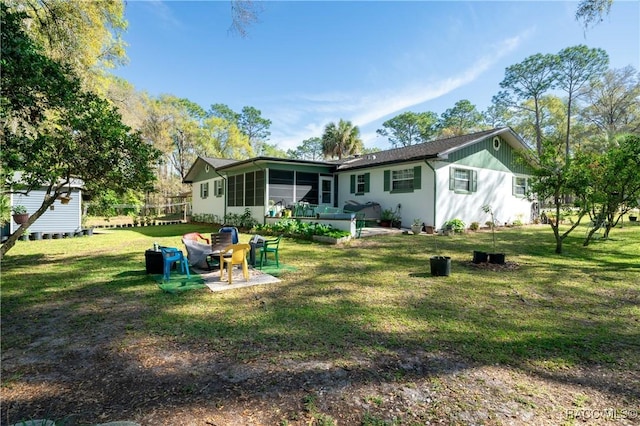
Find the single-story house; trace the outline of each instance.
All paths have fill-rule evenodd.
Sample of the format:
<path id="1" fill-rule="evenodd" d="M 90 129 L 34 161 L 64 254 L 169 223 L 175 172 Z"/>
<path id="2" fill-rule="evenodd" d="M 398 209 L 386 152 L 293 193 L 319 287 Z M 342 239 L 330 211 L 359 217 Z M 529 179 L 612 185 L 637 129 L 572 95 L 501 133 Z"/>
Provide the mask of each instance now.
<path id="1" fill-rule="evenodd" d="M 341 208 L 348 204 L 378 203 L 383 209 L 394 210 L 400 218 L 403 227 L 410 227 L 414 219 L 440 230 L 447 220 L 460 219 L 468 226 L 474 221 L 482 225 L 491 218 L 481 207 L 490 204 L 499 223 L 530 223 L 535 217 L 537 204 L 526 197 L 531 172 L 518 154 L 530 150 L 523 140 L 510 128 L 505 127 L 347 158 L 337 161 L 314 161 L 259 157 L 243 160 L 230 160 L 198 157 L 183 181 L 192 184 L 193 201 L 192 214 L 210 214 L 222 219 L 228 213 L 243 214 L 247 207 L 255 219 L 263 222 L 273 204 L 286 207 L 302 201 L 312 205 Z"/>

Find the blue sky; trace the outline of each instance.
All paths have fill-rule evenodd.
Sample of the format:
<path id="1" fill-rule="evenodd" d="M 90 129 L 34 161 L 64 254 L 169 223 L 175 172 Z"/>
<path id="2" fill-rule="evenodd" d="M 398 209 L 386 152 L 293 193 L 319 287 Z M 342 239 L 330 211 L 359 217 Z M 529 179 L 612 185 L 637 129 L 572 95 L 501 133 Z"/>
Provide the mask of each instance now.
<path id="1" fill-rule="evenodd" d="M 577 2 L 549 1 L 325 1 L 313 2 L 303 1 L 263 2 L 259 21 L 248 28 L 248 38 L 229 33 L 231 14 L 230 1 L 129 1 L 126 5 L 125 13 L 129 24 L 125 37 L 129 62 L 113 72 L 132 83 L 137 89 L 155 96 L 165 93 L 188 99 L 208 110 L 211 104 L 222 103 L 238 112 L 245 106 L 255 107 L 272 122 L 270 142 L 285 150 L 297 147 L 304 139 L 322 135 L 325 124 L 343 119 L 349 120 L 359 127 L 366 147 L 391 148 L 388 140 L 375 134 L 384 121 L 405 111 L 433 111 L 439 115 L 462 99 L 468 99 L 482 111 L 490 105 L 491 97 L 498 92 L 506 68 L 536 53 L 557 53 L 563 48 L 580 44 L 605 49 L 609 55 L 611 69 L 631 65 L 640 71 L 640 1 L 615 0 L 610 13 L 602 22 L 586 31 L 574 18 Z"/>

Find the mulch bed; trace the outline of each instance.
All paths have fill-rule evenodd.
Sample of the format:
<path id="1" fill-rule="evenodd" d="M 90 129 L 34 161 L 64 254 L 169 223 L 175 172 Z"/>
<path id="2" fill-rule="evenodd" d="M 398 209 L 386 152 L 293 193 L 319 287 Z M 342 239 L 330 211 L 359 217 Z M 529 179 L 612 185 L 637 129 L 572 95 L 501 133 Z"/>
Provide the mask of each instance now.
<path id="1" fill-rule="evenodd" d="M 487 262 L 479 263 L 474 263 L 471 261 L 466 264 L 469 266 L 478 269 L 489 270 L 497 272 L 518 270 L 521 266 L 517 262 L 507 261 L 503 264 L 495 264 Z"/>

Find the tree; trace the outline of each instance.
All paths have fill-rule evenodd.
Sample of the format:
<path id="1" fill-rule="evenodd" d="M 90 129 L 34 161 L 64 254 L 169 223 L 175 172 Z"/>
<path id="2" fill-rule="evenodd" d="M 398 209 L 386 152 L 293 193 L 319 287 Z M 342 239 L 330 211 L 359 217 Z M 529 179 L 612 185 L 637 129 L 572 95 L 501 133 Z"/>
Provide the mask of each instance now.
<path id="1" fill-rule="evenodd" d="M 538 101 L 539 109 L 539 130 L 543 139 L 564 140 L 564 133 L 566 129 L 566 105 L 561 98 L 550 94 L 542 96 Z M 534 100 L 530 99 L 521 103 L 525 108 L 512 113 L 507 124 L 526 141 L 531 146 L 535 146 L 537 131 L 535 124 Z"/>
<path id="2" fill-rule="evenodd" d="M 603 15 L 607 15 L 609 13 L 613 0 L 580 0 L 576 13 L 576 20 L 583 22 L 585 29 L 586 29 L 592 24 L 601 22 Z"/>
<path id="3" fill-rule="evenodd" d="M 548 222 L 553 231 L 556 243 L 555 253 L 561 254 L 563 241 L 580 223 L 582 219 L 587 213 L 587 206 L 583 203 L 579 203 L 577 212 L 571 210 L 571 214 L 577 214 L 578 218 L 568 228 L 561 232 L 562 221 L 565 214 L 563 210 L 565 199 L 572 194 L 580 200 L 585 200 L 585 192 L 589 191 L 589 177 L 584 172 L 581 162 L 575 162 L 571 159 L 567 162 L 564 157 L 564 144 L 562 139 L 544 139 L 543 148 L 536 159 L 531 159 L 531 164 L 534 164 L 532 182 L 529 190 L 542 202 L 549 202 L 553 209 L 553 213 L 548 218 Z"/>
<path id="4" fill-rule="evenodd" d="M 408 111 L 383 122 L 383 128 L 375 131 L 380 135 L 388 138 L 394 148 L 400 146 L 404 147 L 428 141 L 434 137 L 436 133 L 437 114 L 430 112 L 417 113 Z"/>
<path id="5" fill-rule="evenodd" d="M 287 150 L 287 156 L 288 158 L 304 160 L 317 160 L 322 159 L 323 155 L 322 144 L 322 139 L 318 137 L 313 137 L 303 141 L 295 150 Z"/>
<path id="6" fill-rule="evenodd" d="M 534 116 L 535 141 L 538 154 L 540 154 L 542 149 L 541 111 L 540 100 L 544 94 L 554 88 L 554 84 L 557 56 L 549 54 L 536 54 L 526 58 L 523 62 L 507 67 L 505 71 L 505 76 L 500 85 L 503 90 L 493 97 L 493 103 L 501 107 L 512 108 L 531 111 Z M 522 102 L 530 99 L 534 100 L 530 106 Z"/>
<path id="7" fill-rule="evenodd" d="M 8 0 L 7 3 L 12 11 L 23 10 L 29 18 L 28 33 L 35 42 L 43 47 L 45 55 L 57 62 L 71 67 L 80 79 L 84 88 L 104 94 L 107 75 L 105 71 L 125 62 L 125 44 L 121 36 L 128 24 L 124 18 L 124 2 L 120 0 L 86 1 L 54 0 Z"/>
<path id="8" fill-rule="evenodd" d="M 582 164 L 581 168 L 589 177 L 589 190 L 584 193 L 584 201 L 587 206 L 591 221 L 597 224 L 604 223 L 604 238 L 608 238 L 610 232 L 619 222 L 624 215 L 637 206 L 640 198 L 640 136 L 631 134 L 619 137 L 618 145 L 610 149 L 604 154 L 587 153 L 577 156 Z M 586 237 L 583 245 L 588 246 L 597 228 L 593 227 L 590 233 Z"/>
<path id="9" fill-rule="evenodd" d="M 247 31 L 247 27 L 258 21 L 258 16 L 262 11 L 262 4 L 258 2 L 250 0 L 231 0 L 232 18 L 232 23 L 229 30 L 230 32 L 238 34 L 242 37 L 246 37 L 248 33 Z"/>
<path id="10" fill-rule="evenodd" d="M 590 82 L 594 80 L 601 75 L 607 68 L 609 61 L 608 55 L 603 49 L 595 48 L 591 49 L 584 45 L 579 45 L 562 49 L 558 55 L 558 59 L 556 74 L 557 87 L 563 90 L 567 93 L 567 100 L 565 153 L 565 157 L 568 161 L 570 149 L 572 103 L 580 94 L 581 89 Z"/>
<path id="11" fill-rule="evenodd" d="M 224 119 L 232 123 L 238 123 L 240 119 L 240 114 L 235 112 L 225 104 L 212 104 L 207 114 L 209 117 L 212 116 Z"/>
<path id="12" fill-rule="evenodd" d="M 70 70 L 44 56 L 42 52 L 20 27 L 24 14 L 9 12 L 3 2 L 1 8 L 2 73 L 1 78 L 2 165 L 6 180 L 4 184 L 12 192 L 27 194 L 37 188 L 44 188 L 46 194 L 40 208 L 30 216 L 28 222 L 20 226 L 1 247 L 0 252 L 2 256 L 12 248 L 19 236 L 46 211 L 58 197 L 68 191 L 72 181 L 82 180 L 88 190 L 103 189 L 125 190 L 129 188 L 146 188 L 153 179 L 153 164 L 159 153 L 139 135 L 123 124 L 115 108 L 93 93 L 82 91 L 78 80 Z"/>
<path id="13" fill-rule="evenodd" d="M 360 132 L 358 127 L 353 125 L 351 122 L 340 119 L 337 125 L 332 122 L 326 125 L 322 139 L 323 153 L 325 157 L 329 157 L 341 159 L 344 156 L 352 155 L 359 152 L 362 148 L 363 144 L 360 138 Z"/>
<path id="14" fill-rule="evenodd" d="M 225 104 L 213 104 L 208 113 L 209 116 L 218 117 L 236 125 L 239 130 L 247 137 L 254 152 L 258 155 L 263 154 L 263 146 L 270 136 L 269 128 L 272 122 L 268 119 L 261 117 L 261 111 L 253 107 L 247 106 L 243 107 L 242 112 L 238 113 L 235 112 Z"/>
<path id="15" fill-rule="evenodd" d="M 597 135 L 604 135 L 603 139 L 605 143 L 598 151 L 604 151 L 608 144 L 615 141 L 615 136 L 622 133 L 638 133 L 640 129 L 640 75 L 631 65 L 624 68 L 607 70 L 598 80 L 589 82 L 582 90 L 584 101 L 587 106 L 580 111 L 579 118 L 584 122 L 595 126 L 593 133 Z"/>
<path id="16" fill-rule="evenodd" d="M 278 158 L 290 158 L 288 153 L 281 149 L 275 144 L 270 144 L 265 142 L 262 147 L 262 156 Z"/>
<path id="17" fill-rule="evenodd" d="M 225 119 L 217 117 L 209 117 L 203 121 L 204 139 L 204 143 L 202 155 L 225 158 L 242 159 L 253 157 L 253 151 L 247 136 L 240 131 L 235 123 L 230 122 Z"/>
<path id="18" fill-rule="evenodd" d="M 446 110 L 441 116 L 437 126 L 441 135 L 446 136 L 458 136 L 480 130 L 483 125 L 483 116 L 471 102 L 467 100 L 459 100 L 453 107 Z"/>
<path id="19" fill-rule="evenodd" d="M 161 95 L 158 99 L 150 100 L 148 104 L 147 118 L 143 126 L 143 134 L 157 146 L 164 154 L 164 160 L 179 175 L 181 179 L 185 177 L 188 170 L 195 160 L 198 153 L 203 151 L 203 140 L 205 136 L 202 127 L 202 123 L 207 114 L 199 105 L 185 98 L 178 98 L 172 95 Z"/>
<path id="20" fill-rule="evenodd" d="M 253 107 L 245 106 L 243 109 L 238 121 L 238 127 L 243 134 L 246 135 L 254 151 L 257 155 L 261 155 L 263 152 L 263 146 L 270 136 L 269 128 L 272 123 L 271 120 L 261 117 L 261 111 Z"/>
<path id="21" fill-rule="evenodd" d="M 496 128 L 503 127 L 507 126 L 513 115 L 508 108 L 504 105 L 496 104 L 492 104 L 482 113 L 484 126 L 491 128 Z"/>

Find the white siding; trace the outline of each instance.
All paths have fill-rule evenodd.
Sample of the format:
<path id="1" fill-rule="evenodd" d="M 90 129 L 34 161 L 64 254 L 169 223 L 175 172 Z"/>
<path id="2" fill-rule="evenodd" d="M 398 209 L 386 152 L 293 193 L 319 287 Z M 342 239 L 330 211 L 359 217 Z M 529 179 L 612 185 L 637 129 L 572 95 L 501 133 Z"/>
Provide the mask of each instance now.
<path id="1" fill-rule="evenodd" d="M 29 232 L 41 232 L 45 233 L 62 232 L 72 232 L 81 229 L 81 219 L 82 215 L 81 206 L 81 192 L 77 189 L 73 189 L 71 195 L 71 199 L 68 204 L 63 204 L 58 200 L 35 222 L 28 228 Z M 45 191 L 39 190 L 33 190 L 28 195 L 14 194 L 12 197 L 12 206 L 19 205 L 25 206 L 29 214 L 35 213 L 40 207 L 44 199 Z M 10 232 L 13 233 L 19 226 L 12 219 Z"/>
<path id="2" fill-rule="evenodd" d="M 511 223 L 517 220 L 527 223 L 531 223 L 531 208 L 532 202 L 524 198 L 512 195 L 512 182 L 513 174 L 508 172 L 477 168 L 441 162 L 437 164 L 437 194 L 438 200 L 436 208 L 436 226 L 439 230 L 447 220 L 458 218 L 465 222 L 467 227 L 474 221 L 484 226 L 485 222 L 491 220 L 491 216 L 482 210 L 483 205 L 488 204 L 492 207 L 496 221 L 500 224 Z M 461 194 L 449 189 L 450 167 L 475 170 L 477 174 L 477 191 L 467 194 Z"/>
<path id="3" fill-rule="evenodd" d="M 202 181 L 194 182 L 192 185 L 192 214 L 210 214 L 218 216 L 222 220 L 225 213 L 226 185 L 226 181 L 220 177 L 215 177 Z M 215 180 L 221 181 L 224 188 L 224 192 L 222 196 L 216 198 L 215 191 Z M 202 198 L 200 190 L 202 183 L 209 183 L 209 193 L 206 198 Z"/>
<path id="4" fill-rule="evenodd" d="M 414 219 L 418 218 L 427 225 L 434 225 L 434 208 L 433 204 L 434 172 L 425 162 L 415 162 L 396 165 L 387 165 L 375 168 L 356 170 L 340 173 L 338 183 L 338 207 L 343 208 L 347 200 L 353 200 L 359 203 L 376 202 L 380 204 L 382 210 L 387 209 L 396 210 L 398 205 L 402 205 L 399 210 L 403 227 L 410 227 Z M 393 170 L 412 169 L 416 166 L 420 166 L 421 174 L 421 189 L 406 193 L 393 193 L 384 191 L 384 170 Z M 370 192 L 363 195 L 357 195 L 350 193 L 350 175 L 370 173 Z"/>

